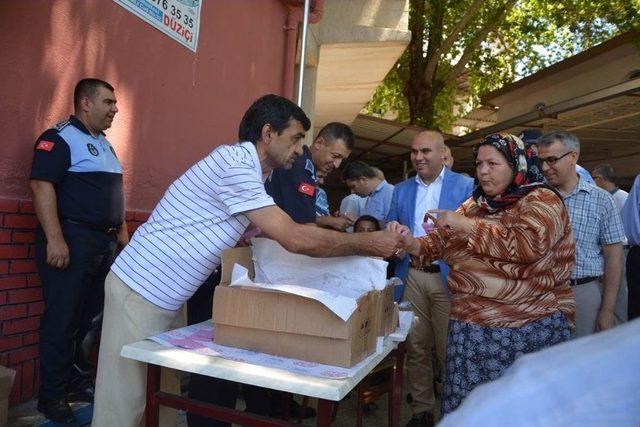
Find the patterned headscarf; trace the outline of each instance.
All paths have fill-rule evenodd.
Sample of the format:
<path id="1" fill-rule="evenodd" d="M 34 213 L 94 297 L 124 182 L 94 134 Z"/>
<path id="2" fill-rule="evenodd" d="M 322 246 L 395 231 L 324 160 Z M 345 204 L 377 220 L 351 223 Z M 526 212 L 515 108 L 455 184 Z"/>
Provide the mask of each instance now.
<path id="1" fill-rule="evenodd" d="M 480 146 L 489 145 L 497 149 L 504 156 L 511 167 L 514 174 L 512 181 L 502 194 L 494 196 L 486 196 L 476 176 L 473 197 L 480 207 L 492 213 L 509 207 L 533 190 L 539 187 L 547 187 L 542 174 L 538 166 L 538 158 L 530 146 L 526 146 L 520 138 L 510 134 L 493 134 L 488 136 L 474 147 L 473 154 L 476 159 Z"/>

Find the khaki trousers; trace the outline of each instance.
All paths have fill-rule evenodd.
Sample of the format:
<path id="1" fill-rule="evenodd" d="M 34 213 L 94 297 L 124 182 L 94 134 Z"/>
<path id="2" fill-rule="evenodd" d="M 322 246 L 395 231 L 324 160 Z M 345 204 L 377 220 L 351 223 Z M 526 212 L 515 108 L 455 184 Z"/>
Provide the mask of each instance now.
<path id="1" fill-rule="evenodd" d="M 405 300 L 410 302 L 418 322 L 411 330 L 408 336 L 407 344 L 406 374 L 413 399 L 411 406 L 414 414 L 426 411 L 434 415 L 436 405 L 434 383 L 438 384 L 439 394 L 442 394 L 445 369 L 446 349 L 450 304 L 447 294 L 443 286 L 440 273 L 427 273 L 411 268 L 408 274 L 404 296 Z"/>
<path id="2" fill-rule="evenodd" d="M 178 328 L 184 325 L 182 310 L 175 311 L 165 310 L 154 305 L 132 290 L 111 271 L 105 280 L 105 303 L 96 382 L 96 391 L 92 427 L 136 427 L 142 425 L 146 399 L 146 364 L 121 357 L 120 352 L 123 346 L 162 332 Z M 180 394 L 179 372 L 163 368 L 161 378 L 161 388 L 165 391 Z M 160 426 L 177 426 L 177 411 L 170 408 L 160 407 Z"/>

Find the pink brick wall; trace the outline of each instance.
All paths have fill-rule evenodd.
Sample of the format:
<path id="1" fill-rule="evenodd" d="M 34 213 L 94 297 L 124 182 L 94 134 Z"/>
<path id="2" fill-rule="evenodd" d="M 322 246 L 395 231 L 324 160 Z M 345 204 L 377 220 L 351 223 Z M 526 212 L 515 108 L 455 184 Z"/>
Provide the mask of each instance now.
<path id="1" fill-rule="evenodd" d="M 44 309 L 41 284 L 37 273 L 34 259 L 35 251 L 34 244 L 36 227 L 38 223 L 30 200 L 0 199 L 0 364 L 16 370 L 16 377 L 10 397 L 10 404 L 20 403 L 36 397 L 38 388 L 38 350 L 40 319 Z M 149 212 L 126 212 L 126 218 L 130 234 L 148 218 Z"/>

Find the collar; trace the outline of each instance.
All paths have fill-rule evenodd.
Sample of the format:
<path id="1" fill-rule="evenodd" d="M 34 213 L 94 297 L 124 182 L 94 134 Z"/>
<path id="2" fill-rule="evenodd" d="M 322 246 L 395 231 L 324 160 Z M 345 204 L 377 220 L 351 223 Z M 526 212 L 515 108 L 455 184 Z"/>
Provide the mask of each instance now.
<path id="1" fill-rule="evenodd" d="M 74 115 L 70 115 L 69 119 L 69 123 L 84 133 L 90 136 L 95 138 L 99 138 L 100 135 L 105 136 L 104 132 L 99 132 L 98 137 L 94 137 L 88 130 L 84 124 L 75 116 Z"/>
<path id="2" fill-rule="evenodd" d="M 614 195 L 619 189 L 620 188 L 616 187 L 612 190 L 608 192 L 612 195 Z"/>
<path id="3" fill-rule="evenodd" d="M 570 197 L 576 194 L 581 191 L 585 192 L 589 194 L 590 194 L 594 187 L 593 185 L 588 182 L 578 175 L 579 180 L 577 184 L 570 194 L 564 197 L 565 199 Z"/>
<path id="4" fill-rule="evenodd" d="M 430 184 L 426 184 L 420 177 L 419 174 L 415 174 L 415 179 L 418 184 L 418 186 L 428 187 L 438 181 L 440 181 L 444 179 L 444 177 L 446 168 L 443 164 L 441 171 L 434 181 Z"/>
<path id="5" fill-rule="evenodd" d="M 303 146 L 303 154 L 306 158 L 305 166 L 305 170 L 309 171 L 314 181 L 316 180 L 315 167 L 313 163 L 311 154 L 310 150 L 307 146 Z"/>
<path id="6" fill-rule="evenodd" d="M 386 180 L 382 180 L 376 187 L 372 193 L 371 192 L 370 196 L 378 192 L 384 187 L 388 184 Z"/>
<path id="7" fill-rule="evenodd" d="M 237 143 L 237 145 L 243 148 L 249 152 L 255 165 L 256 165 L 257 171 L 263 182 L 263 183 L 271 179 L 273 173 L 273 169 L 267 177 L 263 177 L 262 170 L 262 166 L 260 163 L 256 145 L 250 141 L 242 141 Z"/>

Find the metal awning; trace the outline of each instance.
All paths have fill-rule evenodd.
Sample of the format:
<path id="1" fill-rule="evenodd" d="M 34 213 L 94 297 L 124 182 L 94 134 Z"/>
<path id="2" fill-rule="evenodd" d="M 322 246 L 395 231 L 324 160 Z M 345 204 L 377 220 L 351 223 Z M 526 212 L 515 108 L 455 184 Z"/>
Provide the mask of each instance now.
<path id="1" fill-rule="evenodd" d="M 636 79 L 549 106 L 543 107 L 533 112 L 498 123 L 491 122 L 491 109 L 475 110 L 473 118 L 466 118 L 484 122 L 486 126 L 479 130 L 463 136 L 445 135 L 445 142 L 451 147 L 455 159 L 454 170 L 474 175 L 471 147 L 486 135 L 495 132 L 506 132 L 518 135 L 524 128 L 537 128 L 544 132 L 555 130 L 566 130 L 578 135 L 582 145 L 580 163 L 589 169 L 599 163 L 612 163 L 624 182 L 631 180 L 640 170 L 640 79 Z M 356 146 L 350 158 L 364 161 L 383 170 L 391 183 L 402 179 L 404 170 L 410 171 L 409 153 L 412 138 L 424 128 L 360 114 L 351 125 L 356 137 Z"/>

